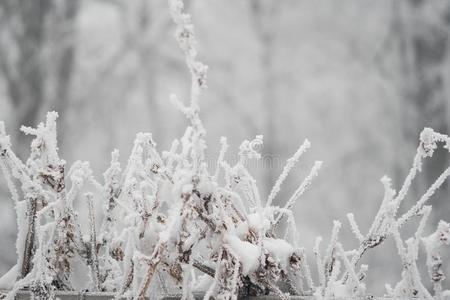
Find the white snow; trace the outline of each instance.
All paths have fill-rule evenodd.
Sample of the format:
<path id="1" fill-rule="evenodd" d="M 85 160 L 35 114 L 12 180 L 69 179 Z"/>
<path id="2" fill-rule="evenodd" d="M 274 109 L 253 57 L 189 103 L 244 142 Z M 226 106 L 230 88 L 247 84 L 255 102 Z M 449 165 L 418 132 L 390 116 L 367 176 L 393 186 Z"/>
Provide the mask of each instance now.
<path id="1" fill-rule="evenodd" d="M 283 269 L 286 270 L 288 266 L 290 257 L 294 252 L 295 249 L 294 249 L 292 245 L 287 242 L 286 240 L 280 239 L 271 238 L 267 238 L 263 240 L 263 247 L 269 251 L 276 259 L 278 259 Z"/>
<path id="2" fill-rule="evenodd" d="M 229 235 L 225 238 L 225 242 L 229 245 L 231 249 L 238 257 L 242 265 L 242 274 L 246 275 L 253 271 L 257 269 L 259 265 L 259 261 L 261 254 L 261 249 L 257 245 L 244 241 L 240 240 L 237 236 L 233 235 Z"/>
<path id="3" fill-rule="evenodd" d="M 264 212 L 260 211 L 255 213 L 250 214 L 247 216 L 248 222 L 248 226 L 254 230 L 254 231 L 259 232 L 265 233 L 269 228 L 270 230 L 270 221 L 264 216 Z"/>

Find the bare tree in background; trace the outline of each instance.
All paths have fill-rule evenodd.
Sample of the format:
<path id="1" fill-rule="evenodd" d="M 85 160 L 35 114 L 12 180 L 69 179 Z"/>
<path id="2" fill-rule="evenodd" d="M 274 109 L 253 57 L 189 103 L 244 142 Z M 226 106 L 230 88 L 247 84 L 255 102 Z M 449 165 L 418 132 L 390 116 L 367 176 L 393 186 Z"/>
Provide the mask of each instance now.
<path id="1" fill-rule="evenodd" d="M 161 106 L 157 96 L 158 86 L 158 75 L 161 71 L 169 69 L 173 67 L 179 72 L 182 68 L 183 63 L 178 57 L 177 53 L 167 51 L 163 46 L 161 42 L 166 37 L 171 37 L 171 21 L 168 15 L 159 13 L 164 10 L 165 3 L 157 1 L 153 2 L 145 0 L 138 0 L 136 7 L 135 16 L 129 16 L 130 20 L 136 22 L 134 35 L 136 40 L 136 52 L 138 67 L 138 78 L 137 82 L 142 90 L 149 109 L 148 116 L 150 129 L 155 138 L 159 143 L 163 143 L 163 139 L 166 137 L 164 127 L 167 123 L 162 122 L 161 117 Z M 189 9 L 190 0 L 185 4 Z"/>
<path id="2" fill-rule="evenodd" d="M 261 88 L 262 86 L 261 97 L 263 108 L 265 122 L 264 135 L 264 151 L 266 155 L 271 156 L 278 152 L 276 147 L 278 143 L 276 136 L 277 104 L 276 99 L 277 79 L 277 75 L 274 69 L 274 58 L 276 54 L 275 45 L 276 47 L 276 31 L 275 24 L 277 24 L 276 16 L 280 8 L 281 3 L 277 3 L 273 1 L 265 1 L 253 0 L 251 3 L 251 15 L 253 19 L 255 33 L 259 41 L 261 51 L 260 56 Z M 274 184 L 277 175 L 272 167 L 268 165 L 265 171 L 264 188 L 269 189 Z"/>
<path id="3" fill-rule="evenodd" d="M 76 108 L 79 113 L 90 115 L 94 113 L 91 107 L 95 106 L 95 111 L 101 113 L 108 112 L 98 120 L 101 129 L 107 137 L 106 149 L 111 149 L 118 146 L 117 144 L 120 139 L 117 132 L 109 129 L 117 125 L 117 117 L 124 114 L 122 109 L 126 99 L 139 97 L 139 103 L 145 103 L 146 110 L 139 116 L 146 115 L 146 130 L 153 132 L 155 140 L 162 142 L 165 137 L 165 126 L 169 123 L 161 121 L 161 102 L 167 99 L 158 100 L 158 93 L 163 75 L 174 69 L 178 73 L 182 68 L 183 62 L 178 56 L 178 52 L 171 47 L 167 47 L 166 41 L 171 39 L 171 30 L 170 15 L 163 13 L 166 1 L 132 0 L 104 0 L 101 4 L 106 8 L 113 10 L 119 23 L 118 30 L 115 34 L 118 38 L 117 44 L 101 45 L 113 50 L 106 54 L 107 58 L 102 62 L 95 61 L 95 57 L 86 58 L 94 61 L 94 80 L 86 82 L 87 88 L 78 95 L 80 102 Z M 91 98 L 98 99 L 95 104 L 91 103 Z M 80 73 L 87 72 L 82 69 Z M 90 7 L 86 5 L 87 11 Z"/>
<path id="4" fill-rule="evenodd" d="M 5 81 L 9 98 L 15 113 L 15 127 L 22 125 L 36 125 L 42 113 L 53 108 L 63 115 L 69 103 L 71 79 L 74 67 L 75 43 L 75 23 L 81 0 L 65 0 L 61 1 L 49 0 L 5 0 L 0 2 L 0 46 L 2 50 L 0 54 L 0 70 Z M 20 156 L 24 157 L 27 150 L 26 139 L 22 134 L 16 134 L 15 139 Z"/>
<path id="5" fill-rule="evenodd" d="M 399 54 L 402 61 L 403 98 L 403 115 L 401 125 L 401 129 L 406 140 L 413 141 L 423 127 L 431 127 L 439 131 L 450 132 L 450 94 L 448 88 L 450 81 L 447 70 L 450 66 L 450 37 L 449 33 L 450 19 L 450 3 L 446 1 L 407 0 L 402 2 L 394 1 L 396 30 L 399 41 Z M 424 165 L 424 179 L 421 185 L 425 187 L 430 185 L 448 164 L 448 152 L 444 149 L 439 149 L 431 161 Z M 446 203 L 449 199 L 449 189 L 447 183 L 439 192 L 434 205 L 437 220 L 449 213 L 444 208 Z"/>

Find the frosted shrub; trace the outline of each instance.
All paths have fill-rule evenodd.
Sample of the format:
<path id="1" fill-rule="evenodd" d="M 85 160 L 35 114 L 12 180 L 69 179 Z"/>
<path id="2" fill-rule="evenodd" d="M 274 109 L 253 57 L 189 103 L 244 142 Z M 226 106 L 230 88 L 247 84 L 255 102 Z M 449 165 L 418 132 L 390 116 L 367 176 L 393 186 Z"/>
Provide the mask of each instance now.
<path id="1" fill-rule="evenodd" d="M 450 169 L 446 170 L 417 202 L 402 215 L 398 210 L 425 158 L 432 156 L 439 142 L 449 149 L 450 137 L 428 129 L 424 130 L 410 171 L 398 193 L 393 189 L 389 178 L 382 177 L 385 194 L 371 227 L 365 234 L 360 231 L 353 215 L 348 213 L 349 224 L 360 245 L 355 249 L 346 249 L 338 239 L 342 223 L 335 220 L 330 241 L 326 247 L 321 247 L 322 238 L 318 237 L 314 248 L 318 281 L 314 282 L 297 232 L 292 206 L 307 190 L 321 167 L 321 162 L 316 162 L 294 193 L 281 207 L 272 204 L 283 183 L 298 160 L 311 147 L 307 139 L 288 161 L 267 199 L 261 197 L 255 180 L 245 166 L 247 161 L 260 158 L 259 147 L 263 142 L 262 135 L 243 142 L 239 148 L 239 160 L 232 166 L 223 159 L 228 148 L 226 138 L 220 138 L 221 148 L 215 170 L 210 174 L 205 159 L 205 130 L 199 117 L 199 97 L 206 84 L 207 67 L 197 60 L 194 31 L 189 15 L 183 13 L 183 3 L 178 0 L 169 0 L 169 8 L 176 27 L 176 37 L 191 75 L 191 93 L 188 107 L 174 95 L 170 97 L 174 104 L 189 120 L 190 124 L 181 138 L 174 140 L 169 151 L 157 153 L 151 133 L 138 133 L 126 166 L 120 166 L 118 150 L 112 151 L 110 167 L 105 171 L 102 182 L 95 179 L 87 162 L 75 162 L 67 171 L 65 161 L 58 156 L 56 122 L 57 112 L 48 113 L 46 122 L 35 128 L 21 127 L 23 133 L 34 136 L 29 159 L 24 163 L 14 153 L 3 125 L 0 126 L 0 165 L 7 181 L 16 209 L 18 222 L 17 263 L 0 281 L 11 290 L 7 296 L 11 299 L 19 289 L 29 289 L 36 299 L 52 299 L 57 291 L 76 289 L 76 269 L 81 265 L 89 270 L 88 290 L 114 293 L 119 297 L 143 299 L 147 296 L 166 292 L 173 287 L 180 287 L 184 299 L 193 298 L 193 292 L 203 291 L 205 299 L 236 299 L 240 296 L 272 294 L 284 299 L 291 295 L 311 295 L 318 299 L 366 295 L 364 279 L 369 266 L 358 264 L 364 254 L 391 236 L 395 241 L 403 268 L 401 281 L 393 287 L 387 286 L 387 295 L 395 297 L 416 297 L 439 300 L 446 292 L 440 287 L 444 277 L 439 249 L 450 243 L 450 225 L 442 221 L 435 232 L 423 237 L 424 226 L 432 208 L 426 202 L 450 174 Z M 425 245 L 429 275 L 434 288 L 431 293 L 424 286 L 416 264 L 420 242 Z M 414 236 L 404 241 L 398 231 L 407 221 L 418 217 L 422 219 Z M 73 204 L 81 202 L 87 207 L 88 232 L 83 232 L 79 216 Z M 95 201 L 103 204 L 102 211 L 95 211 Z M 278 228 L 284 218 L 287 226 Z"/>

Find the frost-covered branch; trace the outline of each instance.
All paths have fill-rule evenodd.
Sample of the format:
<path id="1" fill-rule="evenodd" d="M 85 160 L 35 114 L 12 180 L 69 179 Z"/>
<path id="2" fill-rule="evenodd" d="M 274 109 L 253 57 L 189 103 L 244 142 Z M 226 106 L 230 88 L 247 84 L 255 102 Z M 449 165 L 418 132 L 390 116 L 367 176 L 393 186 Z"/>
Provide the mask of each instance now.
<path id="1" fill-rule="evenodd" d="M 311 145 L 309 141 L 305 140 L 303 143 L 292 157 L 288 159 L 286 164 L 283 169 L 283 170 L 271 191 L 267 200 L 267 206 L 271 206 L 272 202 L 278 193 L 280 192 L 281 186 L 289 174 L 292 168 L 293 168 L 300 158 L 308 149 Z"/>
<path id="2" fill-rule="evenodd" d="M 399 218 L 396 217 L 401 201 L 405 198 L 413 180 L 421 169 L 424 159 L 428 157 L 432 157 L 434 150 L 438 147 L 437 143 L 440 142 L 444 143 L 444 148 L 449 148 L 450 140 L 448 136 L 435 132 L 429 128 L 425 128 L 420 135 L 420 141 L 413 161 L 413 165 L 397 195 L 391 186 L 391 182 L 389 178 L 385 176 L 381 179 L 385 192 L 381 205 L 369 230 L 362 240 L 360 235 L 356 232 L 356 235 L 360 243 L 357 253 L 352 259 L 352 263 L 356 265 L 367 250 L 375 247 L 379 245 L 388 237 L 392 234 L 391 228 L 396 227 L 401 228 L 407 221 L 413 217 L 418 215 L 428 200 L 450 175 L 450 167 L 443 172 L 420 199 L 405 213 Z"/>
<path id="3" fill-rule="evenodd" d="M 450 244 L 450 224 L 444 221 L 440 221 L 437 228 L 435 232 L 427 237 L 422 238 L 422 241 L 425 247 L 427 256 L 426 261 L 430 278 L 433 284 L 434 292 L 436 296 L 441 297 L 442 295 L 442 283 L 445 278 L 442 268 L 442 260 L 440 255 L 439 250 L 442 246 Z"/>

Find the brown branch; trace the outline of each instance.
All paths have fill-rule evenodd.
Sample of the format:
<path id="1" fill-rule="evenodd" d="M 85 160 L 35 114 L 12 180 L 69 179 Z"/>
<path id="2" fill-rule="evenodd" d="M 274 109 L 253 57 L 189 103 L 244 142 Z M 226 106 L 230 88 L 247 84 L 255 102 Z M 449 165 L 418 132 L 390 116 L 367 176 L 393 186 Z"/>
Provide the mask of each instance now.
<path id="1" fill-rule="evenodd" d="M 93 273 L 93 278 L 97 291 L 101 291 L 101 283 L 99 267 L 99 263 L 97 249 L 97 239 L 95 225 L 95 221 L 92 194 L 86 195 L 88 203 L 88 210 L 90 230 L 90 256 L 89 261 L 92 273 Z"/>
<path id="2" fill-rule="evenodd" d="M 193 265 L 194 267 L 200 271 L 214 278 L 215 272 L 216 271 L 212 268 L 202 263 L 195 259 L 194 258 Z"/>
<path id="3" fill-rule="evenodd" d="M 21 269 L 21 278 L 24 278 L 30 271 L 32 267 L 32 259 L 34 254 L 35 244 L 36 217 L 37 209 L 37 198 L 29 198 L 27 201 L 28 208 L 27 210 L 28 226 L 28 230 L 26 236 L 24 250 L 24 254 Z"/>
<path id="4" fill-rule="evenodd" d="M 146 260 L 149 266 L 146 274 L 142 282 L 138 292 L 138 300 L 145 300 L 145 296 L 150 285 L 152 279 L 157 267 L 161 260 L 161 257 L 164 251 L 166 244 L 162 242 L 160 242 L 156 247 L 152 255 L 149 259 Z"/>

